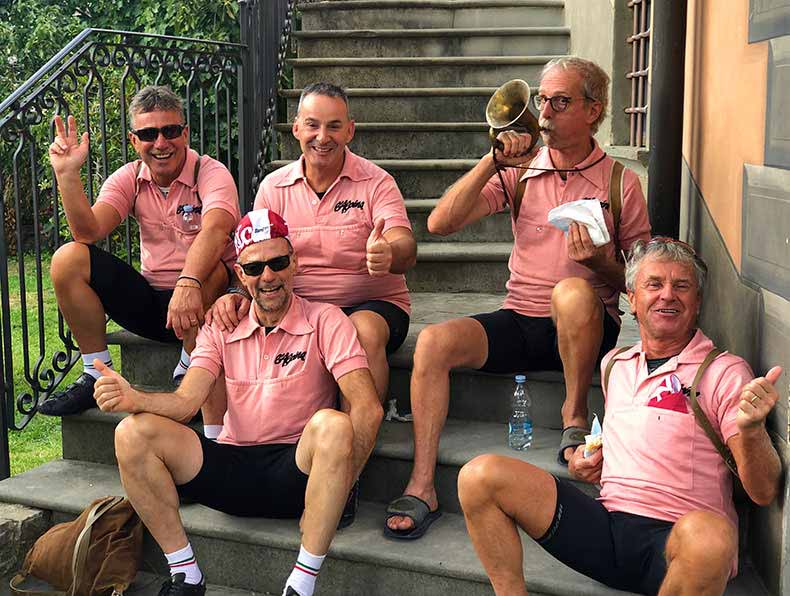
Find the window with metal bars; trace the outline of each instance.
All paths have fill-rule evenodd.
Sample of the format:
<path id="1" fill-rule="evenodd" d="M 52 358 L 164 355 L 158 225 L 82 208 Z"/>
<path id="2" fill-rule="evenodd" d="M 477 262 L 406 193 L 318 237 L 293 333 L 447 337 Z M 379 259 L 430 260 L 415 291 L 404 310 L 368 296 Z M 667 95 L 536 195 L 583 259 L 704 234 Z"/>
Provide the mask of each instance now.
<path id="1" fill-rule="evenodd" d="M 631 70 L 625 76 L 631 83 L 631 97 L 629 107 L 624 110 L 629 115 L 630 123 L 630 136 L 629 145 L 637 147 L 647 147 L 648 84 L 649 66 L 650 62 L 651 0 L 629 0 L 628 7 L 633 11 L 633 34 L 626 39 L 631 46 L 632 54 Z"/>

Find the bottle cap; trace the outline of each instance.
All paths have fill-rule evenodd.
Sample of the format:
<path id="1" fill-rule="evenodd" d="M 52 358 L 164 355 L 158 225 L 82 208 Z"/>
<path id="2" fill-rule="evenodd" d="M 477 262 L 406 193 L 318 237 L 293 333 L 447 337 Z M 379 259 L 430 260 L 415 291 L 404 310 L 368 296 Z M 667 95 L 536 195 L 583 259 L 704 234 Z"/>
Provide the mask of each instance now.
<path id="1" fill-rule="evenodd" d="M 515 376 L 515 381 L 518 383 L 523 383 L 527 380 L 526 379 L 525 375 L 520 374 Z"/>

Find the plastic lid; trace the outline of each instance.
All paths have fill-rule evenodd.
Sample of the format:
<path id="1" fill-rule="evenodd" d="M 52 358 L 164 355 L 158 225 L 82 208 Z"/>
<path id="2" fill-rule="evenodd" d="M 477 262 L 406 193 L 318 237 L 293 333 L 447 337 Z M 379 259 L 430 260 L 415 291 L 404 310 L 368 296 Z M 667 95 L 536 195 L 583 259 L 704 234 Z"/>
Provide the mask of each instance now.
<path id="1" fill-rule="evenodd" d="M 515 376 L 515 381 L 518 383 L 523 383 L 527 380 L 526 379 L 525 375 L 520 374 Z"/>

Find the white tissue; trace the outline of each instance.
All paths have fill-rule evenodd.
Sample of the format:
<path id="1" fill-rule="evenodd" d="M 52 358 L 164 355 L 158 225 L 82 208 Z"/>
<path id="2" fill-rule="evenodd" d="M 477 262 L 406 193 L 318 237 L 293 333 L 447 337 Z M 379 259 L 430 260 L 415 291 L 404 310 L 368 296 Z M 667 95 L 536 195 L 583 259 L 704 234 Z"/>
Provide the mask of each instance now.
<path id="1" fill-rule="evenodd" d="M 567 234 L 571 222 L 576 222 L 585 225 L 595 246 L 602 246 L 610 242 L 610 236 L 603 216 L 603 212 L 599 200 L 582 199 L 563 204 L 551 210 L 548 215 L 548 222 Z"/>

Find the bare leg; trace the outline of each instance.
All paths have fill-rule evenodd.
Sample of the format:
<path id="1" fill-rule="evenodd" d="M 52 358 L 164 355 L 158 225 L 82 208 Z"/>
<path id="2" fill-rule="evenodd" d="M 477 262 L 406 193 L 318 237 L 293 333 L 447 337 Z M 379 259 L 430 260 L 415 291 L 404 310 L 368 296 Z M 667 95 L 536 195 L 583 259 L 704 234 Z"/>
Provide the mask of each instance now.
<path id="1" fill-rule="evenodd" d="M 449 405 L 449 374 L 451 369 L 464 366 L 478 369 L 484 365 L 488 354 L 488 341 L 484 328 L 476 319 L 462 318 L 426 327 L 418 336 L 411 379 L 411 400 L 414 436 L 414 465 L 404 494 L 422 498 L 433 511 L 439 506 L 434 485 L 435 468 L 441 432 L 447 417 Z M 414 524 L 410 518 L 395 516 L 386 521 L 392 530 L 409 530 Z"/>
<path id="2" fill-rule="evenodd" d="M 662 596 L 720 596 L 725 589 L 737 549 L 737 534 L 732 524 L 722 516 L 711 512 L 693 511 L 681 517 L 673 528 L 667 541 L 666 554 L 668 569 L 659 593 Z"/>
<path id="3" fill-rule="evenodd" d="M 324 409 L 315 413 L 306 426 L 297 446 L 296 463 L 300 470 L 309 476 L 305 496 L 305 509 L 301 523 L 303 535 L 302 544 L 307 551 L 318 556 L 326 554 L 333 538 L 351 487 L 354 472 L 352 464 L 353 428 L 350 418 L 345 414 L 336 410 Z"/>
<path id="4" fill-rule="evenodd" d="M 580 278 L 566 278 L 556 285 L 552 294 L 551 315 L 557 329 L 559 352 L 563 363 L 566 391 L 566 398 L 562 408 L 563 427 L 575 426 L 586 427 L 588 423 L 588 412 L 587 397 L 603 335 L 603 306 L 598 295 L 589 283 Z M 565 451 L 566 460 L 572 455 L 572 448 Z"/>
<path id="5" fill-rule="evenodd" d="M 165 553 L 173 552 L 187 546 L 187 538 L 178 512 L 179 500 L 175 486 L 188 482 L 196 476 L 203 464 L 203 456 L 199 440 L 191 429 L 172 420 L 151 414 L 135 414 L 124 419 L 117 427 L 115 433 L 115 448 L 122 482 L 129 499 L 148 530 Z"/>
<path id="6" fill-rule="evenodd" d="M 351 314 L 349 318 L 356 328 L 359 341 L 367 356 L 370 370 L 379 397 L 382 402 L 386 399 L 389 376 L 389 370 L 386 352 L 386 347 L 390 334 L 389 327 L 384 317 L 372 311 L 358 311 Z"/>
<path id="7" fill-rule="evenodd" d="M 557 501 L 556 483 L 553 477 L 543 470 L 525 462 L 503 456 L 483 455 L 474 459 L 463 467 L 458 477 L 458 492 L 470 537 L 497 595 L 522 596 L 527 594 L 523 572 L 522 545 L 518 530 L 519 526 L 533 538 L 538 538 L 545 534 L 553 519 Z"/>
<path id="8" fill-rule="evenodd" d="M 82 353 L 88 354 L 106 350 L 106 317 L 104 307 L 93 289 L 89 285 L 91 272 L 90 267 L 90 253 L 86 244 L 71 242 L 60 247 L 52 257 L 50 273 L 58 305 Z"/>

